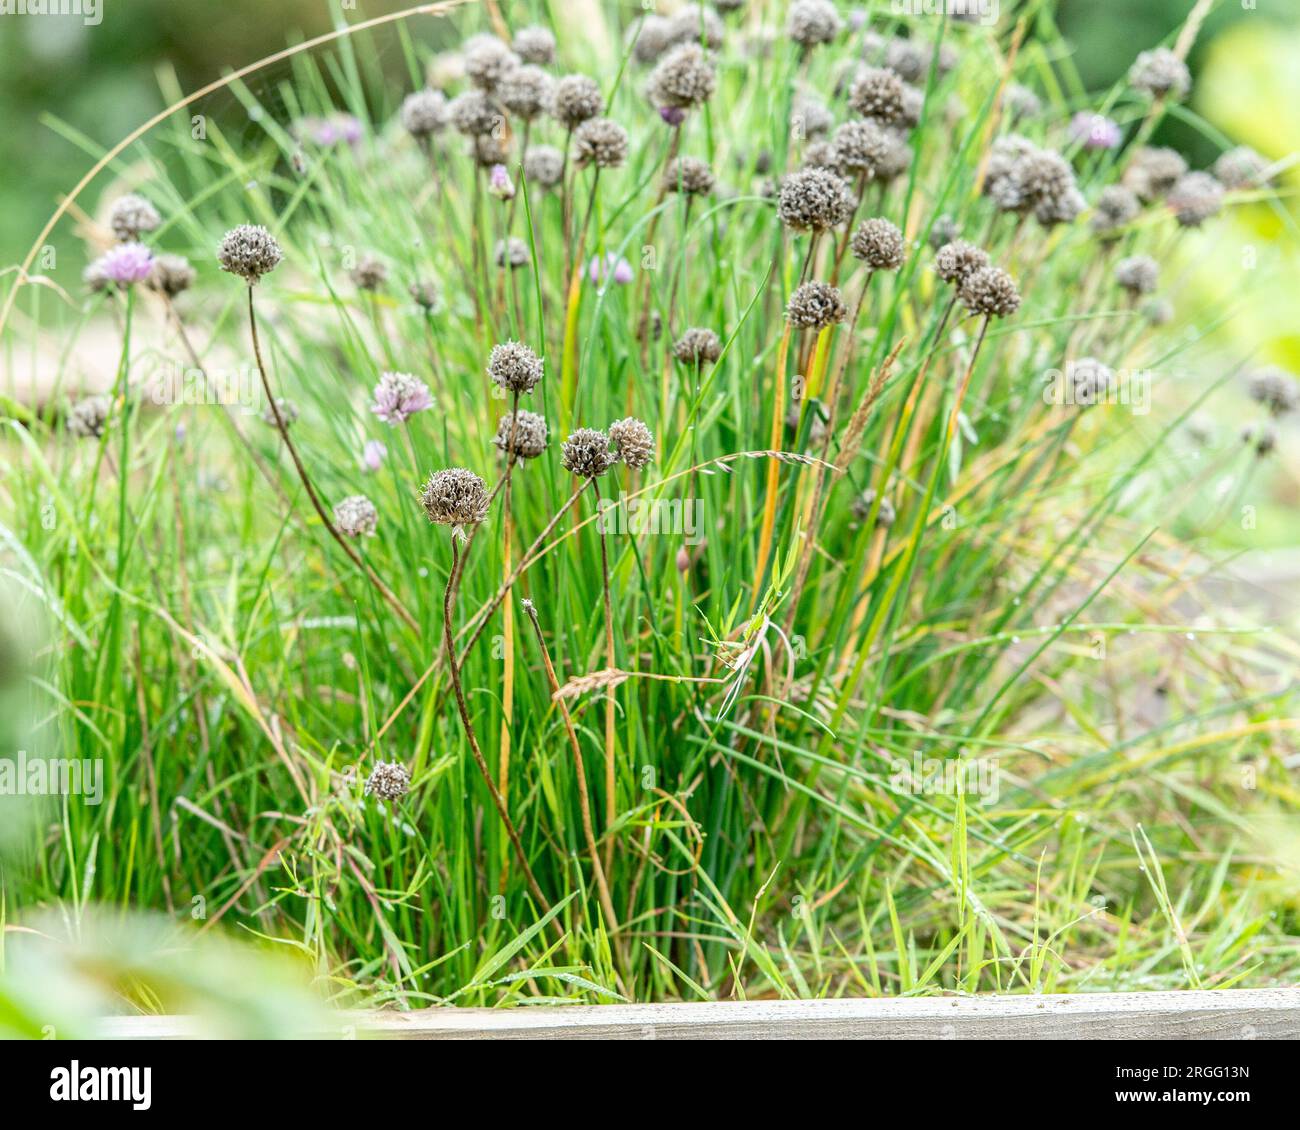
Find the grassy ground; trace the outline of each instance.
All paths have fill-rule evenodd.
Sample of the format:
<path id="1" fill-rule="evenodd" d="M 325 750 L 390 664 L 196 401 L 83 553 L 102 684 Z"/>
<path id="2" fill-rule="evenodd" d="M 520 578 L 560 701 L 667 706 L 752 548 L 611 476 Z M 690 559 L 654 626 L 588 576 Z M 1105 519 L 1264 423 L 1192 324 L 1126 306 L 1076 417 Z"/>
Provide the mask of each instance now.
<path id="1" fill-rule="evenodd" d="M 15 742 L 44 755 L 104 760 L 104 802 L 51 801 L 3 864 L 3 917 L 18 926 L 50 912 L 72 934 L 90 908 L 159 910 L 189 928 L 234 933 L 298 955 L 330 998 L 355 1005 L 1257 986 L 1293 982 L 1297 963 L 1294 637 L 1279 614 L 1207 592 L 1224 567 L 1215 537 L 1261 495 L 1261 460 L 1233 434 L 1207 446 L 1188 438 L 1187 420 L 1242 397 L 1233 372 L 1204 373 L 1199 341 L 1226 312 L 1185 310 L 1156 326 L 1109 281 L 1119 255 L 1193 253 L 1214 227 L 1184 233 L 1154 204 L 1104 254 L 1084 217 L 1051 230 L 998 215 L 979 188 L 992 140 L 1011 131 L 1004 83 L 1027 82 L 1044 102 L 1014 130 L 1070 153 L 1087 200 L 1115 181 L 1160 108 L 1126 88 L 1086 97 L 1043 4 L 1017 25 L 942 28 L 961 60 L 949 75 L 930 67 L 909 173 L 867 191 L 856 217 L 886 216 L 910 238 L 902 269 L 869 275 L 841 244 L 782 229 L 766 181 L 800 165 L 807 145 L 789 127 L 797 90 L 824 97 L 838 121 L 851 116 L 836 82 L 863 52 L 861 28 L 803 56 L 783 35 L 758 50 L 749 15 L 728 25 L 715 95 L 674 133 L 644 97 L 644 65 L 561 38 L 559 68 L 589 71 L 633 141 L 624 168 L 569 170 L 567 193 L 526 184 L 512 143 L 513 204 L 494 197 L 453 131 L 436 139 L 432 165 L 395 121 L 400 102 L 430 68 L 416 21 L 344 38 L 232 89 L 253 122 L 208 118 L 201 138 L 183 109 L 125 154 L 165 218 L 150 244 L 191 257 L 200 275 L 174 312 L 146 288 L 82 298 L 37 285 L 18 290 L 4 340 L 11 372 L 39 339 L 66 345 L 111 317 L 122 344 L 110 422 L 98 442 L 65 434 L 73 373 L 39 414 L 9 404 L 0 531 L 11 606 L 32 611 L 45 638 L 16 702 L 31 725 Z M 419 487 L 433 469 L 466 466 L 497 486 L 505 465 L 490 440 L 511 401 L 491 394 L 488 351 L 511 337 L 545 355 L 546 377 L 522 405 L 549 420 L 550 449 L 516 469 L 467 547 L 453 615 L 468 713 L 549 912 L 528 886 L 458 718 L 442 641 L 452 537 L 424 517 Z M 331 539 L 263 406 L 242 281 L 216 269 L 221 233 L 247 221 L 273 230 L 286 260 L 253 291 L 268 380 L 302 412 L 289 433 L 326 507 L 360 492 L 378 507 L 377 535 L 355 543 L 362 569 Z M 934 274 L 930 227 L 945 212 L 1019 280 L 1024 305 L 981 330 Z M 631 415 L 650 424 L 657 459 L 641 472 L 619 465 L 590 488 L 560 466 L 563 436 Z M 1085 354 L 1150 377 L 1150 408 L 1045 404 L 1046 374 Z M 805 270 L 839 284 L 857 319 L 820 334 L 788 329 L 782 311 Z M 381 369 L 426 379 L 437 405 L 390 429 L 367 409 Z M 155 404 L 150 382 L 198 366 L 241 391 L 234 404 Z M 1064 136 L 1070 113 L 1102 108 L 1126 128 L 1126 148 L 1080 153 Z M 660 192 L 672 148 L 710 162 L 720 186 L 705 199 Z M 364 127 L 356 145 L 299 145 L 291 120 L 352 112 Z M 673 361 L 669 345 L 691 325 L 720 334 L 722 359 L 698 370 Z M 411 791 L 390 806 L 362 792 L 376 760 L 406 765 Z M 608 626 L 597 494 L 668 528 L 607 521 Z M 632 282 L 593 285 L 584 264 L 606 254 L 629 261 Z M 528 265 L 502 273 L 491 256 L 507 230 L 528 243 Z M 369 253 L 389 267 L 378 291 L 360 292 L 348 272 Z M 618 668 L 553 699 L 528 597 L 560 683 Z M 851 509 L 867 487 L 894 508 L 891 527 Z M 413 281 L 436 280 L 443 298 L 427 315 L 406 294 Z M 582 757 L 595 846 L 585 836 L 574 742 Z M 564 131 L 542 119 L 530 139 L 562 147 Z M 566 256 L 565 197 L 584 249 Z M 941 25 L 923 18 L 908 29 L 933 45 Z M 369 440 L 387 448 L 375 471 L 361 460 Z M 536 543 L 499 609 L 491 600 Z M 662 319 L 662 337 L 638 339 L 648 313 Z M 126 986 L 134 1007 L 159 1007 L 157 996 Z"/>

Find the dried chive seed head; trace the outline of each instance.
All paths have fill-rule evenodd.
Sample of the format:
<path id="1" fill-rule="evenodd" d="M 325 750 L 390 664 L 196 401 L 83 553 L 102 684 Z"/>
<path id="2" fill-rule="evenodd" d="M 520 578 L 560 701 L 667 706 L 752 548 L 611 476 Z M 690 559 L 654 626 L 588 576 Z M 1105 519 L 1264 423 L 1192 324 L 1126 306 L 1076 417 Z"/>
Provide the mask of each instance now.
<path id="1" fill-rule="evenodd" d="M 161 216 L 152 203 L 142 196 L 132 193 L 118 198 L 112 205 L 109 215 L 109 223 L 117 239 L 122 242 L 137 241 L 141 235 L 155 230 L 161 225 Z"/>
<path id="2" fill-rule="evenodd" d="M 891 140 L 887 132 L 872 120 L 857 120 L 844 123 L 836 129 L 832 141 L 836 155 L 836 163 L 838 167 L 854 175 L 861 174 L 871 177 L 884 165 L 890 154 Z"/>
<path id="3" fill-rule="evenodd" d="M 807 426 L 804 449 L 806 450 L 820 447 L 826 439 L 829 421 L 829 411 L 820 399 L 808 398 L 805 408 L 802 402 L 795 402 L 786 413 L 784 424 L 792 442 L 797 442 L 801 422 L 806 420 Z"/>
<path id="4" fill-rule="evenodd" d="M 1032 90 L 1020 83 L 1010 83 L 1005 90 L 1003 103 L 1004 111 L 1012 122 L 1018 122 L 1024 119 L 1036 116 L 1042 111 L 1042 102 Z"/>
<path id="5" fill-rule="evenodd" d="M 697 327 L 687 329 L 673 345 L 672 350 L 675 359 L 686 364 L 715 364 L 721 355 L 722 345 L 719 335 L 711 329 Z"/>
<path id="6" fill-rule="evenodd" d="M 1253 372 L 1248 381 L 1249 395 L 1275 417 L 1292 413 L 1300 404 L 1300 384 L 1294 376 L 1282 369 L 1270 366 Z"/>
<path id="7" fill-rule="evenodd" d="M 283 253 L 277 241 L 264 227 L 257 225 L 240 225 L 226 233 L 218 251 L 218 261 L 223 270 L 242 277 L 251 285 L 255 284 L 282 261 Z"/>
<path id="8" fill-rule="evenodd" d="M 107 396 L 93 395 L 76 402 L 70 409 L 67 420 L 67 429 L 70 434 L 80 438 L 97 439 L 102 436 L 111 410 L 111 402 Z"/>
<path id="9" fill-rule="evenodd" d="M 412 136 L 418 139 L 425 139 L 445 129 L 449 121 L 448 101 L 440 90 L 424 89 L 407 95 L 401 107 L 400 117 L 403 128 Z"/>
<path id="10" fill-rule="evenodd" d="M 927 242 L 933 250 L 938 251 L 945 245 L 957 241 L 961 233 L 961 227 L 947 214 L 943 214 L 936 218 L 931 227 Z"/>
<path id="11" fill-rule="evenodd" d="M 379 290 L 386 282 L 388 278 L 388 268 L 383 262 L 373 255 L 366 254 L 361 256 L 350 273 L 351 282 L 359 289 L 372 292 Z"/>
<path id="12" fill-rule="evenodd" d="M 621 461 L 633 470 L 639 470 L 653 461 L 655 448 L 653 435 L 645 423 L 633 417 L 628 417 L 610 424 L 608 435 L 613 448 L 615 458 Z"/>
<path id="13" fill-rule="evenodd" d="M 494 35 L 478 34 L 468 38 L 462 49 L 466 77 L 478 88 L 489 93 L 495 92 L 506 75 L 520 64 L 520 60 L 508 46 Z"/>
<path id="14" fill-rule="evenodd" d="M 833 142 L 828 140 L 815 140 L 807 144 L 804 151 L 803 169 L 822 169 L 843 178 L 844 172 L 839 163 L 839 151 Z"/>
<path id="15" fill-rule="evenodd" d="M 539 26 L 529 26 L 518 30 L 512 39 L 511 48 L 518 57 L 526 63 L 538 65 L 552 65 L 556 59 L 557 48 L 555 36 L 549 29 Z"/>
<path id="16" fill-rule="evenodd" d="M 777 214 L 782 223 L 794 229 L 820 232 L 844 223 L 852 212 L 854 201 L 848 186 L 843 179 L 828 170 L 816 167 L 798 171 L 786 177 L 779 188 Z"/>
<path id="17" fill-rule="evenodd" d="M 1225 194 L 1223 187 L 1211 174 L 1203 172 L 1191 172 L 1182 177 L 1170 190 L 1165 202 L 1173 212 L 1176 222 L 1183 227 L 1197 227 L 1218 213 L 1222 208 Z"/>
<path id="18" fill-rule="evenodd" d="M 508 111 L 525 121 L 531 121 L 548 109 L 552 95 L 553 79 L 536 65 L 526 64 L 514 68 L 502 78 L 497 93 L 498 98 Z"/>
<path id="19" fill-rule="evenodd" d="M 373 537 L 377 529 L 378 513 L 373 503 L 365 495 L 353 495 L 344 498 L 334 508 L 335 523 L 341 532 L 352 538 Z"/>
<path id="20" fill-rule="evenodd" d="M 955 240 L 939 248 L 935 258 L 935 271 L 943 282 L 959 284 L 976 271 L 989 266 L 990 260 L 988 254 L 982 249 L 964 240 Z"/>
<path id="21" fill-rule="evenodd" d="M 904 113 L 905 85 L 895 72 L 883 68 L 865 67 L 859 73 L 852 83 L 849 93 L 849 105 L 860 116 L 873 119 L 885 124 L 892 124 L 902 119 Z"/>
<path id="22" fill-rule="evenodd" d="M 504 167 L 508 157 L 508 146 L 509 138 L 507 134 L 496 131 L 475 136 L 472 140 L 470 148 L 475 162 L 480 168 L 490 170 L 497 166 Z"/>
<path id="23" fill-rule="evenodd" d="M 1216 161 L 1213 167 L 1213 175 L 1228 189 L 1240 189 L 1264 187 L 1271 182 L 1271 167 L 1269 162 L 1251 147 L 1242 145 L 1224 152 Z"/>
<path id="24" fill-rule="evenodd" d="M 1019 138 L 1012 138 L 1012 145 L 991 157 L 984 190 L 1002 210 L 1025 214 L 1032 213 L 1045 226 L 1074 219 L 1085 205 L 1077 186 L 1072 166 L 1059 153 L 1034 146 Z"/>
<path id="25" fill-rule="evenodd" d="M 876 501 L 876 492 L 874 488 L 867 488 L 852 502 L 852 512 L 859 523 L 867 520 Z M 893 524 L 896 516 L 894 506 L 888 498 L 882 498 L 877 512 L 875 524 L 877 528 L 889 529 Z"/>
<path id="26" fill-rule="evenodd" d="M 523 268 L 529 265 L 531 257 L 528 245 L 524 240 L 518 237 L 511 237 L 507 240 L 498 240 L 494 249 L 494 261 L 499 268 L 515 270 Z"/>
<path id="27" fill-rule="evenodd" d="M 410 285 L 409 292 L 412 298 L 426 313 L 432 310 L 438 305 L 441 295 L 440 289 L 436 283 L 428 280 L 418 280 Z"/>
<path id="28" fill-rule="evenodd" d="M 409 792 L 411 781 L 410 772 L 401 763 L 379 761 L 374 766 L 364 785 L 364 793 L 382 800 L 393 801 L 400 799 Z"/>
<path id="29" fill-rule="evenodd" d="M 1132 88 L 1155 97 L 1170 97 L 1176 100 L 1184 98 L 1190 89 L 1191 77 L 1187 65 L 1169 48 L 1159 47 L 1139 54 L 1128 73 L 1128 80 Z"/>
<path id="30" fill-rule="evenodd" d="M 530 460 L 542 456 L 548 445 L 548 426 L 543 416 L 522 409 L 514 413 L 508 412 L 502 417 L 492 443 L 502 451 L 519 459 Z"/>
<path id="31" fill-rule="evenodd" d="M 192 286 L 197 276 L 195 270 L 186 257 L 172 254 L 163 254 L 154 257 L 151 271 L 146 283 L 150 288 L 170 297 L 175 297 Z"/>
<path id="32" fill-rule="evenodd" d="M 966 276 L 959 285 L 958 295 L 970 313 L 989 317 L 1004 317 L 1015 313 L 1021 303 L 1021 297 L 1014 279 L 1006 271 L 996 267 L 985 266 Z"/>
<path id="33" fill-rule="evenodd" d="M 716 50 L 722 46 L 725 29 L 720 17 L 709 7 L 698 4 L 687 4 L 680 9 L 668 19 L 668 48 L 687 43 L 698 45 L 702 43 L 710 50 Z"/>
<path id="34" fill-rule="evenodd" d="M 802 94 L 796 101 L 791 116 L 792 131 L 797 139 L 811 139 L 827 134 L 835 125 L 834 117 L 824 103 L 817 99 Z"/>
<path id="35" fill-rule="evenodd" d="M 588 428 L 581 428 L 574 431 L 562 445 L 561 461 L 564 468 L 579 477 L 590 479 L 603 475 L 614 465 L 615 460 L 609 449 L 609 437 L 605 432 Z"/>
<path id="36" fill-rule="evenodd" d="M 517 341 L 509 341 L 493 346 L 486 371 L 493 383 L 509 392 L 522 394 L 531 392 L 544 376 L 544 363 L 531 348 Z"/>
<path id="37" fill-rule="evenodd" d="M 1113 370 L 1094 357 L 1084 357 L 1067 362 L 1065 373 L 1071 405 L 1090 406 L 1100 402 L 1104 398 L 1114 379 Z"/>
<path id="38" fill-rule="evenodd" d="M 1135 220 L 1140 213 L 1141 205 L 1136 194 L 1130 189 L 1122 185 L 1110 185 L 1103 189 L 1098 198 L 1090 222 L 1092 229 L 1100 239 L 1106 242 L 1118 237 L 1118 233 Z"/>
<path id="39" fill-rule="evenodd" d="M 573 130 L 583 122 L 600 114 L 604 108 L 604 99 L 596 80 L 581 74 L 570 74 L 559 79 L 553 88 L 551 110 L 552 116 L 568 129 Z"/>
<path id="40" fill-rule="evenodd" d="M 276 398 L 273 403 L 269 402 L 262 408 L 261 419 L 269 426 L 278 427 L 276 416 L 277 411 L 286 429 L 294 424 L 300 415 L 300 410 L 296 402 L 288 398 Z"/>
<path id="41" fill-rule="evenodd" d="M 834 5 L 827 0 L 793 0 L 788 12 L 785 31 L 789 38 L 806 50 L 819 45 L 832 42 L 843 28 L 843 23 Z"/>
<path id="42" fill-rule="evenodd" d="M 1143 255 L 1126 257 L 1117 263 L 1115 269 L 1115 279 L 1119 286 L 1135 296 L 1150 294 L 1157 288 L 1159 276 L 1159 266 L 1153 258 Z"/>
<path id="43" fill-rule="evenodd" d="M 813 280 L 800 285 L 791 296 L 787 306 L 786 316 L 791 325 L 799 328 L 819 330 L 843 321 L 847 316 L 847 308 L 839 289 L 824 282 Z"/>
<path id="44" fill-rule="evenodd" d="M 1270 425 L 1249 425 L 1241 432 L 1243 442 L 1253 447 L 1256 456 L 1261 458 L 1267 456 L 1275 449 L 1277 440 L 1276 432 Z"/>
<path id="45" fill-rule="evenodd" d="M 664 190 L 670 192 L 680 192 L 687 195 L 708 195 L 714 190 L 715 178 L 708 163 L 695 157 L 682 156 L 673 160 L 666 170 L 663 180 Z"/>
<path id="46" fill-rule="evenodd" d="M 452 468 L 433 473 L 426 482 L 421 492 L 421 502 L 428 518 L 432 523 L 459 527 L 476 524 L 487 516 L 489 497 L 485 482 L 476 474 L 464 468 Z"/>
<path id="47" fill-rule="evenodd" d="M 1158 147 L 1144 147 L 1136 152 L 1125 171 L 1122 180 L 1141 200 L 1148 202 L 1164 197 L 1188 170 L 1187 161 L 1173 149 Z"/>
<path id="48" fill-rule="evenodd" d="M 715 91 L 717 83 L 716 69 L 699 42 L 685 42 L 673 48 L 661 58 L 650 75 L 647 84 L 647 94 L 655 106 L 682 109 L 688 109 L 709 100 Z"/>
<path id="49" fill-rule="evenodd" d="M 672 45 L 672 23 L 665 17 L 649 14 L 641 22 L 633 48 L 634 59 L 643 64 L 648 64 L 658 59 Z"/>
<path id="50" fill-rule="evenodd" d="M 544 189 L 552 188 L 559 184 L 563 170 L 563 154 L 555 147 L 543 145 L 529 146 L 525 154 L 523 163 L 525 179 L 530 184 L 534 184 Z"/>
<path id="51" fill-rule="evenodd" d="M 447 106 L 448 117 L 453 127 L 464 136 L 474 138 L 490 134 L 499 129 L 502 122 L 501 112 L 491 98 L 480 90 L 470 90 L 455 97 Z"/>
<path id="52" fill-rule="evenodd" d="M 863 221 L 854 232 L 850 245 L 850 252 L 858 259 L 863 261 L 874 270 L 896 270 L 903 264 L 905 256 L 905 241 L 902 233 L 896 225 L 883 218 L 870 218 Z"/>
<path id="53" fill-rule="evenodd" d="M 591 118 L 581 123 L 574 132 L 573 139 L 575 161 L 581 166 L 593 165 L 597 168 L 615 168 L 624 164 L 628 154 L 629 140 L 627 132 L 622 126 L 608 118 Z"/>

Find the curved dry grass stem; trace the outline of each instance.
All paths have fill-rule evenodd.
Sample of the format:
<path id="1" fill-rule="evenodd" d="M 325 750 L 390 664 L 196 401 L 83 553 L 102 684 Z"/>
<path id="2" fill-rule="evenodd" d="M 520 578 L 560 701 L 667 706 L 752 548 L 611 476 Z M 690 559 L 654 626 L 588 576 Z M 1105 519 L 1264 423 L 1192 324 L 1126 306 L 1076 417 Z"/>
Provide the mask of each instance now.
<path id="1" fill-rule="evenodd" d="M 441 16 L 468 3 L 472 0 L 440 0 L 436 3 L 419 5 L 397 12 L 389 13 L 323 34 L 262 58 L 204 86 L 167 107 L 139 126 L 111 148 L 87 171 L 68 195 L 62 200 L 33 243 L 18 270 L 16 280 L 0 309 L 0 334 L 5 329 L 18 293 L 29 280 L 29 270 L 57 224 L 94 179 L 131 145 L 179 110 L 257 71 L 304 52 L 364 30 L 422 15 Z"/>
<path id="2" fill-rule="evenodd" d="M 249 320 L 255 359 L 263 387 L 278 431 L 289 453 L 309 499 L 326 529 L 354 564 L 367 578 L 383 598 L 413 632 L 419 633 L 419 626 L 412 615 L 338 529 L 315 489 L 292 439 L 271 387 L 261 352 L 253 296 L 253 286 L 247 286 Z"/>

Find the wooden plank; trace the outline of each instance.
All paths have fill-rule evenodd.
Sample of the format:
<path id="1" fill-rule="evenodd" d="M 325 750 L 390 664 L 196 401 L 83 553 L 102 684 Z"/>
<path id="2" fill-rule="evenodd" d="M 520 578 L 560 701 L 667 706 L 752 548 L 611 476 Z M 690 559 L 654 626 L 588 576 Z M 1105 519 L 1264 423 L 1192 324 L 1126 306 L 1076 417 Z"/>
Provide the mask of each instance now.
<path id="1" fill-rule="evenodd" d="M 412 1012 L 340 1013 L 339 1034 L 410 1040 L 467 1039 L 969 1039 L 1300 1039 L 1300 989 L 1210 991 L 736 1002 L 483 1009 L 438 1008 Z M 188 1017 L 117 1017 L 104 1021 L 102 1037 L 112 1039 L 185 1039 L 202 1035 L 199 1025 Z"/>

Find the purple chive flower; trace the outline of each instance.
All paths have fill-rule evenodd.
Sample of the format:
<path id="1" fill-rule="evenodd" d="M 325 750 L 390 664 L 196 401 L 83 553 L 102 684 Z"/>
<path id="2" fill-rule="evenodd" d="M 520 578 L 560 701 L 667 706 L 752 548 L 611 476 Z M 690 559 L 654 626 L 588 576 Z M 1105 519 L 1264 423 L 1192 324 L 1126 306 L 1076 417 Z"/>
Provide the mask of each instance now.
<path id="1" fill-rule="evenodd" d="M 433 400 L 425 383 L 412 375 L 403 373 L 383 372 L 374 392 L 375 401 L 370 410 L 382 421 L 394 426 L 404 423 L 411 415 L 433 407 Z"/>
<path id="2" fill-rule="evenodd" d="M 603 284 L 611 281 L 619 285 L 625 285 L 631 282 L 634 276 L 633 270 L 627 259 L 610 252 L 605 257 L 603 263 L 599 256 L 593 256 L 589 264 L 588 274 L 592 284 Z"/>
<path id="3" fill-rule="evenodd" d="M 510 177 L 506 166 L 502 164 L 496 164 L 491 167 L 490 174 L 490 191 L 495 195 L 504 200 L 511 200 L 515 195 L 515 187 Z"/>
<path id="4" fill-rule="evenodd" d="M 674 127 L 680 126 L 685 119 L 686 115 L 685 109 L 679 107 L 669 106 L 663 106 L 658 109 L 662 120 L 667 124 Z"/>
<path id="5" fill-rule="evenodd" d="M 336 114 L 326 118 L 309 118 L 300 123 L 313 144 L 322 147 L 330 147 L 342 142 L 355 146 L 362 138 L 363 128 L 358 118 L 349 114 Z"/>
<path id="6" fill-rule="evenodd" d="M 1122 130 L 1116 122 L 1102 115 L 1081 110 L 1073 116 L 1070 125 L 1070 135 L 1073 140 L 1080 143 L 1087 149 L 1093 150 L 1114 149 L 1122 142 Z"/>
<path id="7" fill-rule="evenodd" d="M 387 455 L 387 448 L 381 441 L 372 439 L 365 443 L 362 453 L 362 463 L 364 468 L 370 472 L 378 471 Z"/>
<path id="8" fill-rule="evenodd" d="M 153 266 L 153 257 L 148 248 L 137 242 L 120 243 L 112 248 L 98 259 L 94 265 L 100 275 L 112 282 L 122 286 L 144 281 L 151 273 Z"/>

